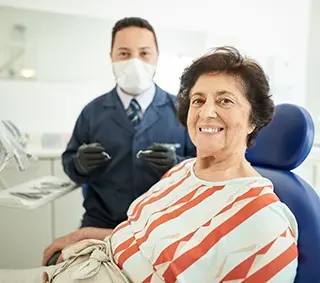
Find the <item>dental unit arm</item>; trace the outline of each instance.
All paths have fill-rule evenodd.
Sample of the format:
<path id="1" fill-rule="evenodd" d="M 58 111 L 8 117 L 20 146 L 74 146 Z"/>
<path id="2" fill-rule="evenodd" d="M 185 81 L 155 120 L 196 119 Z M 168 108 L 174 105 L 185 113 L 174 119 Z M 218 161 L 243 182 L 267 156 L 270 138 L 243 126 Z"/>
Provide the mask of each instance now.
<path id="1" fill-rule="evenodd" d="M 21 133 L 17 127 L 10 121 L 6 120 L 1 120 L 0 123 L 0 172 L 5 168 L 7 164 L 13 160 L 17 163 L 19 171 L 23 171 L 26 170 L 26 164 L 25 159 L 32 162 L 38 159 L 26 151 L 26 146 L 27 140 Z"/>

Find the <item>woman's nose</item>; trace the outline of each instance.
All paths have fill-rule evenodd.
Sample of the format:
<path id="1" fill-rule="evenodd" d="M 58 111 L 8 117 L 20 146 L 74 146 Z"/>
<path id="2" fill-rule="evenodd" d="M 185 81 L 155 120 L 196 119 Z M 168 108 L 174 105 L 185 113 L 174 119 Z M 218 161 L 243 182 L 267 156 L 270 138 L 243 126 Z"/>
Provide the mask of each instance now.
<path id="1" fill-rule="evenodd" d="M 212 118 L 216 118 L 217 116 L 215 103 L 214 103 L 207 101 L 201 108 L 199 115 L 201 118 L 205 119 Z"/>

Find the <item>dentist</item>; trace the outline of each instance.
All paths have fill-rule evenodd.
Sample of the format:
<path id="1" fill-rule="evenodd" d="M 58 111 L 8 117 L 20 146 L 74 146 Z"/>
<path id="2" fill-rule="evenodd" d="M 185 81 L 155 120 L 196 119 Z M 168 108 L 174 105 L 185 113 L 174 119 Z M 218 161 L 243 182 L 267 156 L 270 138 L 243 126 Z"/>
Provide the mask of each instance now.
<path id="1" fill-rule="evenodd" d="M 111 52 L 112 66 L 116 81 L 116 85 L 114 89 L 90 102 L 82 111 L 77 121 L 70 141 L 62 157 L 64 169 L 68 176 L 78 184 L 86 184 L 90 186 L 83 203 L 85 210 L 80 229 L 66 236 L 56 239 L 44 252 L 43 262 L 44 266 L 54 253 L 75 242 L 87 238 L 103 239 L 106 231 L 101 228 L 113 229 L 127 218 L 126 212 L 132 201 L 144 193 L 161 178 L 164 173 L 178 163 L 187 158 L 195 156 L 195 149 L 190 140 L 187 131 L 178 121 L 176 115 L 176 97 L 168 93 L 155 84 L 153 80 L 155 73 L 159 54 L 157 38 L 154 29 L 147 20 L 140 18 L 132 17 L 122 19 L 116 23 L 112 31 Z"/>

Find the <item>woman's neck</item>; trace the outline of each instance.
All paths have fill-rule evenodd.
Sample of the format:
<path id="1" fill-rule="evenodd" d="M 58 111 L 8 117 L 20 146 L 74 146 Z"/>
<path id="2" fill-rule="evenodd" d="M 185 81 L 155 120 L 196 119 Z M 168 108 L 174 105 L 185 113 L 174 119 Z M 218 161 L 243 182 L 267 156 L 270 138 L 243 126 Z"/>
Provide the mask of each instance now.
<path id="1" fill-rule="evenodd" d="M 223 158 L 211 157 L 203 158 L 197 157 L 196 162 L 194 167 L 194 171 L 197 177 L 204 180 L 217 182 L 239 178 L 260 176 L 260 174 L 251 166 L 249 162 L 245 159 L 243 154 L 230 154 L 227 158 Z"/>

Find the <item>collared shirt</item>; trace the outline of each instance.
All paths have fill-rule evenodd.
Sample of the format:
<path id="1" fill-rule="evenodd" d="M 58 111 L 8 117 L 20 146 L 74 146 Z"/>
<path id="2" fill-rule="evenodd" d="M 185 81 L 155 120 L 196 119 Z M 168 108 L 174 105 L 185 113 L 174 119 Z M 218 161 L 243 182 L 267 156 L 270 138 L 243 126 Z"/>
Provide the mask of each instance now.
<path id="1" fill-rule="evenodd" d="M 129 109 L 128 108 L 132 99 L 135 98 L 139 104 L 143 113 L 145 113 L 146 110 L 152 102 L 154 98 L 156 89 L 156 88 L 154 83 L 149 89 L 136 96 L 132 96 L 127 94 L 117 85 L 117 92 L 123 105 L 125 109 Z"/>

